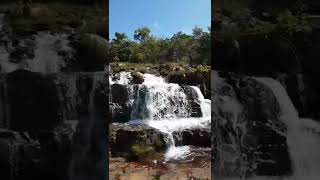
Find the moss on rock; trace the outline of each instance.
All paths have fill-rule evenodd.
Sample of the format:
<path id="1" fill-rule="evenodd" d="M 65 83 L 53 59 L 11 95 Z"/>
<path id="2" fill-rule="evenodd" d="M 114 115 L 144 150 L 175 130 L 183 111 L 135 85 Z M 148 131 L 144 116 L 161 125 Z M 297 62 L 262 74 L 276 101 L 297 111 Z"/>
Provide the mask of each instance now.
<path id="1" fill-rule="evenodd" d="M 142 161 L 149 156 L 155 153 L 155 151 L 153 147 L 151 146 L 145 146 L 136 144 L 132 146 L 131 145 L 130 153 L 131 151 L 131 155 L 130 159 L 136 159 Z"/>

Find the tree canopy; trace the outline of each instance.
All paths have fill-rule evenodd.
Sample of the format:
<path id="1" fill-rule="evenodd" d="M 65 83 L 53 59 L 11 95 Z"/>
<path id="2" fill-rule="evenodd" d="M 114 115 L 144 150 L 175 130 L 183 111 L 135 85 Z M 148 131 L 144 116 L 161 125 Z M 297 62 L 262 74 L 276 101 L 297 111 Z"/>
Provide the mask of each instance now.
<path id="1" fill-rule="evenodd" d="M 146 27 L 141 27 L 134 31 L 134 40 L 129 39 L 125 33 L 115 32 L 115 38 L 111 40 L 110 45 L 110 52 L 111 58 L 113 62 L 123 62 L 146 63 L 158 63 L 177 62 L 188 63 L 192 65 L 203 64 L 210 65 L 211 47 L 211 30 L 209 27 L 209 32 L 205 32 L 202 28 L 194 27 L 193 32 L 191 35 L 186 34 L 180 31 L 176 33 L 170 38 L 159 38 L 152 36 L 150 28 Z"/>

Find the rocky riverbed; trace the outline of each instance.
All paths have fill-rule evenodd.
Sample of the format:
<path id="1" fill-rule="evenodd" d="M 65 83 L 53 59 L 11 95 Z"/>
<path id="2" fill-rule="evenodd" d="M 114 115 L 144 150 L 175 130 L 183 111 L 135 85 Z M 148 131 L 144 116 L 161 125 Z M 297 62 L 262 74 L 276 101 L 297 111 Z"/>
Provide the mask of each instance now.
<path id="1" fill-rule="evenodd" d="M 158 179 L 165 180 L 188 179 L 192 179 L 207 180 L 211 179 L 211 161 L 197 165 L 193 163 L 191 164 L 171 163 L 161 164 L 163 163 L 158 164 L 152 163 L 148 164 L 146 163 L 128 162 L 123 158 L 109 158 L 109 179 L 120 180 L 145 180 Z"/>

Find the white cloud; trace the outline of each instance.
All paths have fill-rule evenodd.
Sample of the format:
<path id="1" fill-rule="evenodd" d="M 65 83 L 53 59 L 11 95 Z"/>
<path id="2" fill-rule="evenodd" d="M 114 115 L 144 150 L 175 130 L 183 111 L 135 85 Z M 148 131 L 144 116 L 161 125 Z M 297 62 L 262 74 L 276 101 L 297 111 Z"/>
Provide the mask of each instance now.
<path id="1" fill-rule="evenodd" d="M 160 26 L 158 22 L 156 21 L 155 21 L 152 26 L 157 30 L 160 30 Z"/>

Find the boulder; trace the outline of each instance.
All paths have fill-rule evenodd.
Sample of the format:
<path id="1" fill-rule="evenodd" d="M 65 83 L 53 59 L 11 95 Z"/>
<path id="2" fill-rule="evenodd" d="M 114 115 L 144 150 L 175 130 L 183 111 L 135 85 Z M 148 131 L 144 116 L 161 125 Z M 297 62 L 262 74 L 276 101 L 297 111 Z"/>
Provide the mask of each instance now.
<path id="1" fill-rule="evenodd" d="M 108 121 L 109 123 L 118 122 L 122 123 L 127 122 L 130 120 L 131 116 L 131 107 L 126 105 L 122 105 L 122 106 L 116 103 L 109 103 L 109 112 L 110 116 L 108 117 L 111 117 L 110 121 Z"/>
<path id="2" fill-rule="evenodd" d="M 58 112 L 59 106 L 59 99 L 56 85 L 52 79 L 39 73 L 30 72 L 25 70 L 18 70 L 11 73 L 7 75 L 7 81 L 8 103 L 10 107 L 10 128 L 18 131 L 33 130 L 37 131 L 47 129 L 45 130 L 52 129 L 59 121 L 59 116 Z"/>
<path id="3" fill-rule="evenodd" d="M 292 173 L 292 166 L 287 146 L 286 129 L 285 124 L 279 119 L 280 115 L 280 107 L 272 91 L 264 85 L 249 77 L 238 75 L 231 73 L 224 73 L 220 72 L 219 78 L 215 77 L 216 82 L 213 86 L 212 119 L 214 143 L 213 152 L 214 156 L 214 173 L 216 177 L 222 176 L 223 177 L 243 177 L 241 176 L 249 177 L 255 175 L 265 176 L 284 175 L 288 175 Z M 218 79 L 223 77 L 223 81 Z"/>
<path id="4" fill-rule="evenodd" d="M 185 84 L 186 84 L 186 76 L 184 72 L 178 71 L 176 72 L 172 72 L 168 74 L 167 78 L 169 83 Z"/>
<path id="5" fill-rule="evenodd" d="M 166 148 L 166 144 L 164 138 L 166 136 L 159 131 L 147 125 L 139 124 L 132 125 L 124 124 L 109 124 L 109 146 L 112 156 L 117 156 L 130 157 L 134 154 L 133 150 L 138 148 L 137 147 L 149 149 L 151 148 L 153 152 L 163 152 Z"/>
<path id="6" fill-rule="evenodd" d="M 109 123 L 114 122 L 126 122 L 130 120 L 131 116 L 131 107 L 129 103 L 128 104 L 129 96 L 129 95 L 127 87 L 123 85 L 118 84 L 114 84 L 112 85 L 111 86 L 111 102 L 109 102 L 109 117 L 111 117 Z"/>
<path id="7" fill-rule="evenodd" d="M 188 86 L 183 86 L 184 91 L 187 96 L 187 98 L 189 102 L 188 104 L 190 105 L 191 117 L 201 117 L 202 115 L 200 103 L 198 99 L 199 98 L 196 92 L 192 87 Z"/>
<path id="8" fill-rule="evenodd" d="M 172 133 L 175 141 L 175 145 L 178 146 L 183 146 L 188 145 L 200 147 L 211 147 L 211 129 L 210 127 L 208 128 L 201 128 L 189 129 L 185 129 L 181 131 L 175 131 Z"/>
<path id="9" fill-rule="evenodd" d="M 135 72 L 131 73 L 132 78 L 131 83 L 134 84 L 142 84 L 144 81 L 144 75 L 142 73 L 138 72 Z"/>
<path id="10" fill-rule="evenodd" d="M 94 34 L 82 34 L 80 38 L 78 46 L 78 58 L 77 58 L 82 69 L 89 71 L 92 71 L 103 70 L 108 61 L 108 41 L 102 37 L 98 35 Z"/>

